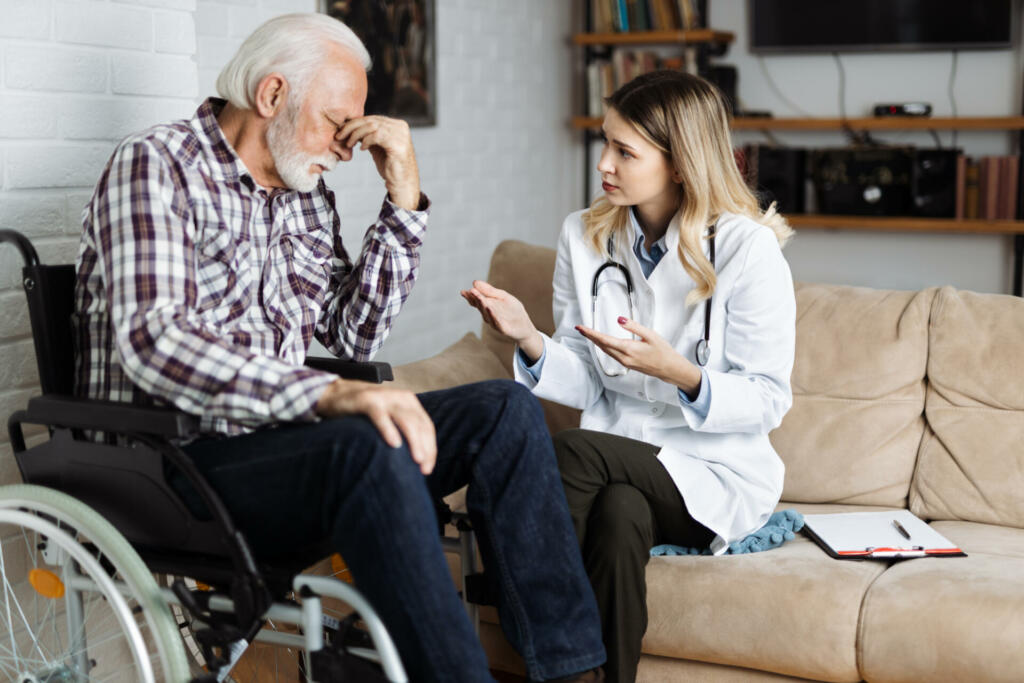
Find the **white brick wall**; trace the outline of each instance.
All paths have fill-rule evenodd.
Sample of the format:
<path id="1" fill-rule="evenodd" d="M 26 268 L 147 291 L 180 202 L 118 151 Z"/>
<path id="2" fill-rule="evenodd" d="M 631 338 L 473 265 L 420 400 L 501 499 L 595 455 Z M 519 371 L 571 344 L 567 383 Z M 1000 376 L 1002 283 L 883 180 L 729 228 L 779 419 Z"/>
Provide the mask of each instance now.
<path id="1" fill-rule="evenodd" d="M 194 19 L 195 0 L 80 0 L 0 0 L 0 228 L 20 230 L 31 238 L 45 264 L 73 262 L 80 230 L 80 213 L 116 142 L 127 134 L 159 122 L 190 115 L 197 95 L 196 39 Z M 21 258 L 13 248 L 0 246 L 0 416 L 3 420 L 39 390 L 24 297 L 20 289 Z M 0 485 L 17 480 L 17 473 L 5 430 L 0 435 Z"/>
<path id="2" fill-rule="evenodd" d="M 498 241 L 511 237 L 553 246 L 563 217 L 578 206 L 581 154 L 577 138 L 565 125 L 573 110 L 572 51 L 568 44 L 572 3 L 543 0 L 437 0 L 438 126 L 413 130 L 424 190 L 434 202 L 420 280 L 379 359 L 399 363 L 434 354 L 469 330 L 479 330 L 479 318 L 457 295 L 474 277 L 485 277 L 491 252 Z M 80 213 L 115 143 L 127 134 L 159 122 L 190 116 L 199 100 L 213 93 L 216 75 L 248 33 L 261 22 L 281 13 L 316 10 L 316 0 L 0 0 L 0 228 L 15 228 L 29 234 L 45 263 L 72 262 L 77 248 Z M 20 258 L 12 248 L 0 247 L 0 418 L 23 405 L 37 381 L 20 281 Z M 338 197 L 349 249 L 358 249 L 363 232 L 375 217 L 385 190 L 367 154 L 361 154 L 327 178 Z M 5 432 L 0 435 L 0 484 L 17 479 Z"/>

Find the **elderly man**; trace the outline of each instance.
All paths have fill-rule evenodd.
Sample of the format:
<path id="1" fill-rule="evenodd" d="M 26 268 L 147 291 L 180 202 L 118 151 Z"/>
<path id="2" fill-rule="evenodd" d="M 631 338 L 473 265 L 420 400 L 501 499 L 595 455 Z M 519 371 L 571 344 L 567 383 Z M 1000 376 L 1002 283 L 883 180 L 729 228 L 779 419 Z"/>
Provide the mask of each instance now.
<path id="1" fill-rule="evenodd" d="M 409 127 L 401 121 L 363 114 L 369 58 L 358 38 L 340 22 L 317 14 L 282 16 L 263 25 L 247 39 L 216 82 L 221 99 L 205 100 L 193 118 L 151 128 L 119 144 L 85 211 L 76 293 L 77 390 L 88 397 L 170 405 L 201 417 L 205 435 L 184 448 L 222 498 L 259 556 L 298 552 L 328 539 L 347 561 L 359 587 L 382 614 L 413 681 L 489 681 L 486 660 L 450 580 L 436 528 L 432 499 L 469 484 L 468 504 L 488 571 L 497 583 L 503 628 L 523 656 L 532 680 L 600 680 L 604 654 L 596 605 L 582 565 L 541 411 L 528 392 L 510 381 L 490 382 L 421 395 L 343 379 L 302 366 L 313 336 L 338 356 L 364 361 L 378 351 L 415 280 L 430 201 L 421 192 Z M 319 176 L 353 155 L 355 147 L 370 151 L 388 194 L 353 263 L 342 244 L 333 194 Z"/>

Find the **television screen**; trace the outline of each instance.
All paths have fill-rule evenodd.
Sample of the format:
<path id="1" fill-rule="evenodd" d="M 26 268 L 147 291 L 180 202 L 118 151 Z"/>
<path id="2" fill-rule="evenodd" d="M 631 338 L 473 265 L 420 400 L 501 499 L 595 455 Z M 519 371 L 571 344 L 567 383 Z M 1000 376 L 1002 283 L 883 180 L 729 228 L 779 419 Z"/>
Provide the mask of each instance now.
<path id="1" fill-rule="evenodd" d="M 783 52 L 962 49 L 992 49 L 1013 47 L 1013 0 L 748 0 L 750 48 L 753 53 Z"/>

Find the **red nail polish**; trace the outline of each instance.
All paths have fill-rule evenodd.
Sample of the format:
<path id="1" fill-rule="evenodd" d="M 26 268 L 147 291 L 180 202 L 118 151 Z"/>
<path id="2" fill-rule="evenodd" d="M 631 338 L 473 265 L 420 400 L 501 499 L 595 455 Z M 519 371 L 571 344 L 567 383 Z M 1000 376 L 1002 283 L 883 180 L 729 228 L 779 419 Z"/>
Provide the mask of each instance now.
<path id="1" fill-rule="evenodd" d="M 620 324 L 624 324 L 628 322 L 627 318 L 622 316 L 618 317 L 618 323 Z"/>

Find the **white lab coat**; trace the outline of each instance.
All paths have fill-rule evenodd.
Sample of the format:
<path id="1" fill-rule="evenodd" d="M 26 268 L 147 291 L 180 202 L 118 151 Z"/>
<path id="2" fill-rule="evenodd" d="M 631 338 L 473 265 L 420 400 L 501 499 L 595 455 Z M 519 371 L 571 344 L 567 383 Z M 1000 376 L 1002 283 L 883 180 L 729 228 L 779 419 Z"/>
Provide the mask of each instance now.
<path id="1" fill-rule="evenodd" d="M 583 238 L 582 210 L 566 217 L 560 237 L 553 283 L 555 333 L 544 339 L 546 358 L 538 381 L 514 362 L 516 380 L 530 388 L 537 396 L 583 410 L 581 427 L 636 439 L 661 447 L 658 456 L 681 493 L 690 514 L 716 534 L 710 549 L 717 554 L 764 525 L 781 497 L 785 467 L 769 441 L 768 433 L 778 426 L 793 402 L 790 383 L 795 341 L 795 299 L 790 271 L 773 231 L 746 217 L 725 213 L 717 223 L 716 250 L 717 285 L 712 300 L 709 364 L 705 367 L 711 395 L 706 419 L 678 399 L 677 387 L 633 370 L 621 377 L 607 377 L 597 364 L 599 350 L 576 331 L 574 325 L 595 326 L 591 309 L 591 279 L 604 259 Z M 682 355 L 691 360 L 704 330 L 704 304 L 685 306 L 685 297 L 695 285 L 677 258 L 678 232 L 674 221 L 666 235 L 667 252 L 647 280 L 631 248 L 615 257 L 629 268 L 635 289 L 634 318 L 669 341 Z M 601 331 L 615 330 L 615 324 L 601 323 Z M 629 315 L 624 303 L 620 315 Z"/>

